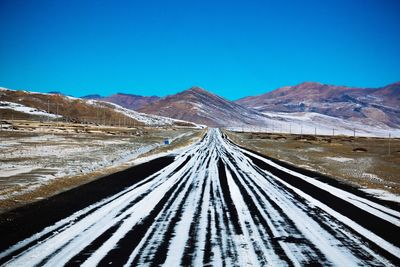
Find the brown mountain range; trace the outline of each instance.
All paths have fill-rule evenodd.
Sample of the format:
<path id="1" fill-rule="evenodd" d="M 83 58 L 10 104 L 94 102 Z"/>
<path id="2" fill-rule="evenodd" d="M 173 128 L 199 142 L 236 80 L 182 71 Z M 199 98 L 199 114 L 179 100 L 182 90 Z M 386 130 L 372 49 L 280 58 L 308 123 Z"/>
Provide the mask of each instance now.
<path id="1" fill-rule="evenodd" d="M 8 103 L 17 103 L 32 108 L 52 114 L 62 116 L 59 120 L 82 123 L 86 123 L 110 125 L 145 126 L 150 125 L 164 125 L 187 126 L 191 127 L 196 126 L 189 122 L 172 120 L 168 118 L 154 116 L 140 113 L 103 101 L 99 101 L 77 98 L 66 96 L 60 93 L 36 93 L 19 90 L 12 90 L 4 88 L 0 88 L 0 104 L 3 106 L 0 110 L 0 119 L 16 119 L 39 120 L 46 119 L 33 114 L 13 110 L 12 107 L 8 107 Z"/>
<path id="2" fill-rule="evenodd" d="M 250 125 L 257 125 L 263 122 L 263 116 L 258 112 L 252 109 L 244 107 L 198 87 L 192 87 L 192 88 L 174 95 L 168 96 L 143 107 L 138 111 L 150 114 L 160 115 L 182 120 L 190 121 L 215 127 L 221 126 Z"/>
<path id="3" fill-rule="evenodd" d="M 182 92 L 162 98 L 156 97 L 145 97 L 120 93 L 107 97 L 96 95 L 87 96 L 84 98 L 100 100 L 117 104 L 130 109 L 150 114 L 158 115 L 203 124 L 214 127 L 225 126 L 258 126 L 266 125 L 268 118 L 278 116 L 265 114 L 269 112 L 313 112 L 360 123 L 385 125 L 395 128 L 400 128 L 400 82 L 391 84 L 380 88 L 359 88 L 329 85 L 312 82 L 307 82 L 294 86 L 288 86 L 260 95 L 243 98 L 236 101 L 230 101 L 198 87 L 194 87 Z M 83 107 L 76 110 L 75 105 L 80 105 L 78 100 L 73 100 L 75 104 L 66 110 L 69 114 L 62 114 L 68 116 L 85 112 Z M 37 102 L 34 106 L 46 110 L 46 100 Z M 30 104 L 31 95 L 22 102 Z M 89 112 L 89 117 L 93 116 L 93 112 Z M 79 117 L 86 116 L 82 113 Z"/>
<path id="4" fill-rule="evenodd" d="M 391 127 L 400 127 L 400 82 L 395 83 L 379 88 L 357 88 L 342 86 L 329 85 L 312 82 L 306 82 L 295 86 L 287 86 L 261 95 L 242 98 L 234 102 L 247 107 L 255 109 L 261 112 L 315 112 L 335 117 L 352 120 L 369 119 L 382 122 Z"/>
<path id="5" fill-rule="evenodd" d="M 156 101 L 160 99 L 160 97 L 154 96 L 142 96 L 131 94 L 119 93 L 104 97 L 102 96 L 97 94 L 93 95 L 88 95 L 80 98 L 87 99 L 99 100 L 114 103 L 126 108 L 134 110 L 138 110 L 143 107 Z"/>

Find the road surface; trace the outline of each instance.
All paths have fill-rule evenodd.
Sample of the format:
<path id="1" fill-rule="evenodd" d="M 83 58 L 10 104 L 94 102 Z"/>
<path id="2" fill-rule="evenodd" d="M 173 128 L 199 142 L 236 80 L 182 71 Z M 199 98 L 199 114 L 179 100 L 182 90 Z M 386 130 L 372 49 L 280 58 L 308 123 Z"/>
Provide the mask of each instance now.
<path id="1" fill-rule="evenodd" d="M 299 170 L 289 168 L 233 144 L 218 129 L 211 129 L 200 142 L 190 147 L 159 171 L 114 194 L 75 212 L 0 252 L 0 263 L 9 266 L 56 266 L 69 265 L 94 266 L 98 265 L 157 266 L 300 266 L 306 265 L 365 266 L 399 266 L 400 251 L 399 246 L 400 213 L 397 209 L 336 184 L 331 181 L 309 177 Z"/>

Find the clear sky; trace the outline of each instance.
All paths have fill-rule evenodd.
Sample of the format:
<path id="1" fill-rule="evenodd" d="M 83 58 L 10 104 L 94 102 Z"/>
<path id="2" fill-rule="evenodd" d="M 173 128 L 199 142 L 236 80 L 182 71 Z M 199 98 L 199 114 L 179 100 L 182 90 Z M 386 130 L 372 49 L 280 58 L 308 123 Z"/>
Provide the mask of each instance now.
<path id="1" fill-rule="evenodd" d="M 38 0 L 0 0 L 0 86 L 16 89 L 24 89 L 43 92 L 58 91 L 76 96 L 96 93 L 107 95 L 118 92 L 162 96 L 184 90 L 194 85 L 199 86 L 230 99 L 259 94 L 287 85 L 293 85 L 306 81 L 316 81 L 330 84 L 369 87 L 378 87 L 400 80 L 400 0 L 305 0 L 301 1 L 269 0 L 254 1 L 176 0 L 161 1 L 143 0 L 138 1 Z"/>

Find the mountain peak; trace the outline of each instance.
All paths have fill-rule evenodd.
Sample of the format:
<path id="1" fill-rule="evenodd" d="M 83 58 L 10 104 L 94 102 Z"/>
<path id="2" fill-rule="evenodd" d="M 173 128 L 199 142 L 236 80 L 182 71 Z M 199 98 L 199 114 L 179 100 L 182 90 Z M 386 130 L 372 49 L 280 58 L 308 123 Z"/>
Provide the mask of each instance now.
<path id="1" fill-rule="evenodd" d="M 90 94 L 88 95 L 83 96 L 80 98 L 85 99 L 97 99 L 95 100 L 100 99 L 104 97 L 98 94 Z"/>
<path id="2" fill-rule="evenodd" d="M 81 98 L 88 99 L 100 100 L 113 103 L 129 109 L 136 110 L 161 98 L 154 96 L 150 96 L 150 97 L 124 93 L 117 93 L 112 95 L 103 97 L 103 96 L 96 94 L 85 96 Z"/>
<path id="3" fill-rule="evenodd" d="M 170 95 L 140 109 L 141 112 L 157 115 L 163 115 L 178 119 L 190 121 L 214 127 L 250 124 L 256 125 L 264 122 L 262 116 L 257 112 L 251 109 L 246 108 L 223 98 L 198 86 L 194 86 L 186 90 L 174 95 Z"/>
<path id="4" fill-rule="evenodd" d="M 193 98 L 202 98 L 206 97 L 217 98 L 222 98 L 212 92 L 208 91 L 201 87 L 197 86 L 194 86 L 180 93 L 180 94 Z"/>
<path id="5" fill-rule="evenodd" d="M 112 95 L 129 96 L 138 97 L 139 95 L 132 94 L 128 93 L 118 92 Z"/>
<path id="6" fill-rule="evenodd" d="M 209 92 L 201 87 L 197 86 L 194 86 L 190 88 L 186 91 L 201 93 L 209 93 Z"/>
<path id="7" fill-rule="evenodd" d="M 293 87 L 300 88 L 314 88 L 318 87 L 323 86 L 323 84 L 318 82 L 317 82 L 308 81 L 301 83 Z"/>

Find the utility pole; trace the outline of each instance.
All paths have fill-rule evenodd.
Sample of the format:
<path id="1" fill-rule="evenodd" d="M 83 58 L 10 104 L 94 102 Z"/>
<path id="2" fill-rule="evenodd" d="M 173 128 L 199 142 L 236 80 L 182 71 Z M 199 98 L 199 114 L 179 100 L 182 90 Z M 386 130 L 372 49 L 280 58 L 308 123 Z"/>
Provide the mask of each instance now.
<path id="1" fill-rule="evenodd" d="M 315 126 L 315 132 L 314 133 L 316 138 L 317 134 L 317 128 Z"/>
<path id="2" fill-rule="evenodd" d="M 356 132 L 354 127 L 353 129 L 353 136 L 355 139 L 356 133 L 354 132 Z"/>
<path id="3" fill-rule="evenodd" d="M 335 130 L 336 129 L 332 128 L 332 137 L 334 137 L 335 133 L 334 135 Z"/>
<path id="4" fill-rule="evenodd" d="M 47 102 L 48 102 L 47 110 L 48 116 L 48 123 L 50 120 L 50 115 L 49 117 L 50 111 L 50 101 L 49 98 Z"/>
<path id="5" fill-rule="evenodd" d="M 56 106 L 56 112 L 57 118 L 56 116 L 57 125 L 58 127 L 58 120 L 59 122 L 58 118 L 59 110 L 59 105 L 61 104 L 57 103 Z"/>
<path id="6" fill-rule="evenodd" d="M 303 135 L 303 126 L 301 124 L 301 135 Z"/>
<path id="7" fill-rule="evenodd" d="M 14 117 L 13 110 L 11 110 L 11 117 L 12 123 L 11 130 L 13 130 L 14 122 Z"/>

